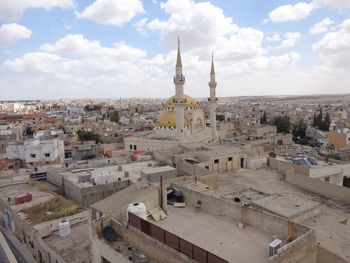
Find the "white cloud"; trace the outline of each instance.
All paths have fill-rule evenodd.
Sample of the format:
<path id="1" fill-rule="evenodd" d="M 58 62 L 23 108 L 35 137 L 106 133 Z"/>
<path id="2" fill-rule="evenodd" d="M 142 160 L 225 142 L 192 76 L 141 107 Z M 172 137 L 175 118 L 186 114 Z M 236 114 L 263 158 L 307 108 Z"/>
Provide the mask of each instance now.
<path id="1" fill-rule="evenodd" d="M 231 35 L 233 32 L 237 31 L 238 27 L 233 22 L 232 18 L 224 15 L 223 10 L 215 6 L 208 2 L 204 2 L 196 3 L 190 0 L 185 0 L 181 1 L 175 0 L 170 0 L 164 3 L 161 3 L 161 7 L 168 16 L 170 17 L 166 20 L 153 19 L 143 26 L 147 29 L 153 31 L 160 31 L 162 40 L 174 48 L 174 40 L 180 35 L 187 47 L 195 47 L 206 45 L 210 45 L 218 41 L 220 37 Z"/>
<path id="2" fill-rule="evenodd" d="M 7 83 L 14 85 L 21 91 L 18 96 L 42 96 L 51 97 L 55 96 L 82 97 L 86 94 L 90 97 L 110 97 L 131 96 L 164 97 L 171 96 L 174 91 L 172 80 L 176 55 L 176 48 L 165 54 L 158 54 L 153 57 L 148 57 L 145 51 L 130 46 L 125 43 L 118 43 L 110 47 L 102 46 L 97 40 L 89 40 L 81 35 L 68 35 L 54 43 L 48 43 L 41 46 L 38 51 L 29 52 L 20 57 L 5 61 L 0 69 L 0 75 L 6 75 Z M 229 38 L 222 38 L 220 44 L 223 48 L 214 49 L 218 78 L 221 82 L 219 94 L 231 96 L 232 78 L 248 75 L 254 80 L 272 75 L 278 76 L 283 72 L 289 72 L 294 69 L 300 57 L 297 53 L 292 52 L 278 56 L 266 56 L 265 52 L 260 46 L 264 35 L 255 29 L 247 28 L 242 28 L 232 36 L 240 38 L 238 42 Z M 210 67 L 210 53 L 207 48 L 196 48 L 182 51 L 184 72 L 187 77 L 186 82 L 186 92 L 195 96 L 207 96 L 208 90 L 206 89 Z M 28 90 L 28 86 L 34 86 L 38 90 L 34 93 Z M 147 84 L 147 89 L 141 88 L 143 84 Z M 248 43 L 245 50 L 243 49 L 244 43 Z M 2 86 L 0 90 L 4 90 L 8 86 Z M 21 74 L 20 78 L 15 74 Z"/>
<path id="3" fill-rule="evenodd" d="M 317 6 L 318 5 L 330 8 L 331 9 L 336 9 L 340 10 L 350 8 L 350 0 L 314 0 L 314 2 Z"/>
<path id="4" fill-rule="evenodd" d="M 343 21 L 341 25 L 339 30 L 335 32 L 328 32 L 320 41 L 312 45 L 314 51 L 320 56 L 325 66 L 335 70 L 340 69 L 345 69 L 350 70 L 350 19 L 348 19 Z"/>
<path id="5" fill-rule="evenodd" d="M 59 40 L 53 44 L 45 44 L 40 46 L 40 52 L 52 53 L 68 57 L 96 57 L 103 58 L 105 57 L 110 59 L 119 61 L 124 60 L 131 60 L 145 57 L 146 53 L 141 50 L 127 45 L 123 42 L 116 43 L 113 47 L 103 47 L 98 41 L 94 40 L 90 41 L 80 34 L 70 34 Z"/>
<path id="6" fill-rule="evenodd" d="M 0 20 L 11 21 L 17 20 L 22 17 L 23 13 L 26 9 L 35 8 L 44 8 L 48 10 L 52 8 L 69 8 L 73 7 L 74 1 L 75 0 L 21 0 L 0 0 Z"/>
<path id="7" fill-rule="evenodd" d="M 301 34 L 298 32 L 287 32 L 284 36 L 284 40 L 282 42 L 282 47 L 287 48 L 294 47 L 297 42 L 301 37 Z"/>
<path id="8" fill-rule="evenodd" d="M 320 22 L 315 24 L 309 31 L 312 34 L 317 34 L 322 33 L 328 31 L 328 26 L 332 25 L 335 22 L 328 18 L 323 19 L 325 20 L 320 21 Z"/>
<path id="9" fill-rule="evenodd" d="M 309 16 L 316 7 L 317 6 L 312 3 L 299 2 L 294 5 L 283 5 L 278 7 L 272 11 L 268 14 L 268 19 L 263 22 L 267 22 L 270 21 L 273 22 L 278 22 L 297 21 L 302 20 Z"/>
<path id="10" fill-rule="evenodd" d="M 281 38 L 279 34 L 278 33 L 274 33 L 265 37 L 265 40 L 271 42 L 277 42 L 281 41 Z"/>
<path id="11" fill-rule="evenodd" d="M 112 25 L 118 27 L 120 27 L 127 23 L 134 17 L 138 14 L 143 13 L 144 11 L 142 3 L 140 0 L 96 0 L 94 3 L 88 6 L 81 12 L 76 14 L 80 18 L 84 18 L 101 24 Z"/>
<path id="12" fill-rule="evenodd" d="M 0 48 L 11 46 L 21 39 L 26 39 L 31 37 L 32 31 L 29 29 L 21 25 L 14 23 L 10 23 L 12 24 L 4 24 L 0 26 Z"/>

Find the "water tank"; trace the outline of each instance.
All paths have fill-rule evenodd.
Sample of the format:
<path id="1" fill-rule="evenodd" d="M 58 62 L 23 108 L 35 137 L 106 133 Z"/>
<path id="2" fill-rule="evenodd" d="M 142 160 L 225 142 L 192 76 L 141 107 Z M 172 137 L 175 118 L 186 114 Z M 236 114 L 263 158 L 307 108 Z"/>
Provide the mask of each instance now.
<path id="1" fill-rule="evenodd" d="M 139 217 L 145 220 L 147 220 L 147 211 L 145 206 L 144 203 L 140 202 L 141 203 L 135 203 L 129 204 L 127 211 L 134 214 Z"/>
<path id="2" fill-rule="evenodd" d="M 70 235 L 70 224 L 69 220 L 64 220 L 66 219 L 59 221 L 59 233 L 61 237 L 65 237 L 69 235 Z"/>

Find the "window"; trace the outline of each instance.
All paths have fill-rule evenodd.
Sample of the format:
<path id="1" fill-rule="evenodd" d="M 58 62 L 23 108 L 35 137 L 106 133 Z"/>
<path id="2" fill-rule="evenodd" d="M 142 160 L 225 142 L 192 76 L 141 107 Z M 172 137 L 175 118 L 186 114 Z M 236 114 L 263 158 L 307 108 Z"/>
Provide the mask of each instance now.
<path id="1" fill-rule="evenodd" d="M 50 153 L 45 153 L 45 157 L 50 157 Z"/>
<path id="2" fill-rule="evenodd" d="M 33 165 L 33 162 L 28 163 L 31 165 Z"/>
<path id="3" fill-rule="evenodd" d="M 328 176 L 324 178 L 324 180 L 325 182 L 329 182 L 330 181 L 330 177 Z"/>
<path id="4" fill-rule="evenodd" d="M 35 158 L 36 156 L 36 154 L 30 154 L 31 159 L 32 158 Z"/>
<path id="5" fill-rule="evenodd" d="M 206 169 L 209 170 L 209 166 L 205 166 Z"/>
<path id="6" fill-rule="evenodd" d="M 228 157 L 228 161 L 232 161 L 233 157 Z"/>
<path id="7" fill-rule="evenodd" d="M 130 149 L 134 148 L 132 147 L 134 146 L 130 145 Z"/>
<path id="8" fill-rule="evenodd" d="M 215 159 L 214 162 L 216 164 L 220 163 L 219 162 L 219 159 Z"/>
<path id="9" fill-rule="evenodd" d="M 134 150 L 137 150 L 137 146 L 135 144 L 134 146 Z"/>

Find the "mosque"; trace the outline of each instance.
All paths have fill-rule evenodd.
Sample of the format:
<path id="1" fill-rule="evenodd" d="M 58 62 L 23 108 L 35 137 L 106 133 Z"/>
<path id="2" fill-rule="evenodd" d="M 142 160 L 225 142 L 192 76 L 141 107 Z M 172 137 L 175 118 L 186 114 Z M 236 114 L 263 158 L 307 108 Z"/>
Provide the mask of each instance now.
<path id="1" fill-rule="evenodd" d="M 203 111 L 195 100 L 189 96 L 184 94 L 185 77 L 183 71 L 180 48 L 180 41 L 178 41 L 178 46 L 175 73 L 173 80 L 175 85 L 175 95 L 171 97 L 162 104 L 163 109 L 155 123 L 155 128 L 153 134 L 145 136 L 133 136 L 125 138 L 125 145 L 126 149 L 130 148 L 130 150 L 149 151 L 176 146 L 181 143 L 192 142 L 216 142 L 218 138 L 216 126 L 216 111 L 217 103 L 215 73 L 213 57 L 212 56 L 209 87 L 209 96 L 208 100 L 209 104 L 210 127 L 206 127 L 206 119 Z"/>

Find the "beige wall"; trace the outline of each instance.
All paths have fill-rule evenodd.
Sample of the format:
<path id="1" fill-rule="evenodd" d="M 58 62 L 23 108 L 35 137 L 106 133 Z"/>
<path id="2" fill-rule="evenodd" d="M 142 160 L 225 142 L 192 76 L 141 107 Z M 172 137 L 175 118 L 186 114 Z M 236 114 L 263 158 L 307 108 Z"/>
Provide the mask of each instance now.
<path id="1" fill-rule="evenodd" d="M 306 190 L 308 190 L 330 198 L 333 198 L 340 201 L 350 204 L 350 188 L 345 187 L 332 184 L 316 179 L 310 178 L 304 175 L 298 174 L 288 171 L 286 174 L 286 181 L 291 183 Z"/>
<path id="2" fill-rule="evenodd" d="M 288 220 L 261 210 L 245 207 L 243 211 L 241 206 L 227 200 L 218 198 L 183 187 L 179 184 L 173 184 L 177 187 L 180 188 L 184 195 L 186 204 L 189 207 L 194 207 L 198 199 L 202 201 L 201 210 L 214 216 L 220 215 L 220 219 L 233 223 L 239 222 L 243 213 L 243 223 L 249 226 L 254 227 L 260 230 L 271 234 L 282 240 L 286 239 L 288 235 Z M 295 223 L 295 235 L 296 239 L 282 247 L 276 256 L 269 259 L 269 262 L 305 262 L 316 263 L 316 251 L 315 247 L 316 241 L 314 231 L 302 225 Z"/>
<path id="3" fill-rule="evenodd" d="M 345 133 L 331 132 L 329 132 L 328 135 L 328 139 L 329 145 L 333 145 L 332 144 L 336 147 L 334 148 L 345 148 L 347 145 L 347 140 L 346 142 L 347 136 Z"/>

